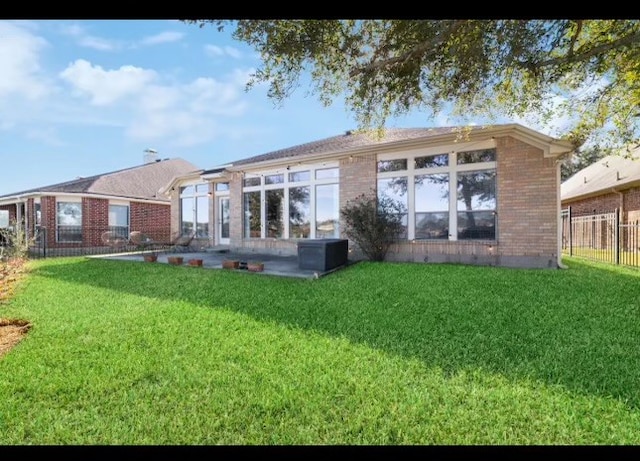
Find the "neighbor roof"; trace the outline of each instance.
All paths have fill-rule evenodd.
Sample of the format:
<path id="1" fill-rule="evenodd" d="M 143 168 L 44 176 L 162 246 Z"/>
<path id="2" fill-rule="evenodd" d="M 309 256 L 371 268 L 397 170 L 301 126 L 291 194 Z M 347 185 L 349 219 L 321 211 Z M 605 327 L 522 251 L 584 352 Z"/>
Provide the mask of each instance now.
<path id="1" fill-rule="evenodd" d="M 640 182 L 640 148 L 636 148 L 632 153 L 627 156 L 622 153 L 605 157 L 584 168 L 561 184 L 561 200 L 567 200 L 596 195 L 605 192 L 610 192 L 614 189 L 628 188 Z"/>
<path id="2" fill-rule="evenodd" d="M 167 198 L 159 194 L 159 190 L 176 176 L 184 175 L 198 168 L 182 158 L 174 158 L 161 160 L 129 168 L 46 186 L 0 196 L 0 199 L 37 193 L 83 193 L 116 196 L 127 198 L 135 198 L 161 200 L 167 200 Z"/>

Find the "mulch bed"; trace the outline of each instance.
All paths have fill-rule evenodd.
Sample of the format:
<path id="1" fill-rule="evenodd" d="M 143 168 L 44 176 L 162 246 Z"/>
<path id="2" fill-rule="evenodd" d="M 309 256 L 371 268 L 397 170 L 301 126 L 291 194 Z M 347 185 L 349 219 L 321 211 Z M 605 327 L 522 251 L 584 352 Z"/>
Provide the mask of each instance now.
<path id="1" fill-rule="evenodd" d="M 13 293 L 17 283 L 26 272 L 26 261 L 22 259 L 13 259 L 8 261 L 0 261 L 0 307 L 7 302 Z M 10 319 L 0 317 L 0 357 L 6 353 L 18 343 L 30 329 L 31 325 L 28 321 L 21 319 Z"/>

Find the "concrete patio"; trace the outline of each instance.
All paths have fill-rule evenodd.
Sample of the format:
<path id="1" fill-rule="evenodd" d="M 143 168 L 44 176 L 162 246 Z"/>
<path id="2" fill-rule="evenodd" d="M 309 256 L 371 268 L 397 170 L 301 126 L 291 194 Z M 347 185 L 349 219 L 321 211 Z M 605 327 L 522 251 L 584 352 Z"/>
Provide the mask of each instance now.
<path id="1" fill-rule="evenodd" d="M 249 262 L 260 261 L 264 263 L 264 272 L 251 272 L 257 276 L 262 274 L 313 279 L 321 277 L 353 264 L 353 260 L 344 265 L 324 272 L 306 269 L 300 269 L 297 255 L 291 256 L 281 256 L 257 253 L 238 253 L 223 249 L 213 249 L 212 250 L 185 252 L 158 252 L 157 263 L 168 263 L 169 256 L 182 256 L 184 260 L 184 265 L 188 265 L 188 259 L 203 259 L 202 267 L 206 269 L 222 269 L 222 260 L 238 260 L 242 262 Z M 102 255 L 93 255 L 88 257 L 143 262 L 143 253 L 135 252 L 133 253 L 126 253 Z M 242 269 L 234 269 L 238 272 L 249 272 Z"/>

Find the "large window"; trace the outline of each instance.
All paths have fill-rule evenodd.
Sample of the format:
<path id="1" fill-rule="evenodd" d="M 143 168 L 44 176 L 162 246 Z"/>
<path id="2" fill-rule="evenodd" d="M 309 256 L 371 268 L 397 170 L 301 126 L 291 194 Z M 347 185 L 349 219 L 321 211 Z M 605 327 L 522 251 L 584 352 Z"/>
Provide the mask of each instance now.
<path id="1" fill-rule="evenodd" d="M 128 240 L 129 232 L 129 205 L 124 205 L 110 204 L 108 216 L 109 224 L 109 230 L 115 232 L 119 236 Z"/>
<path id="2" fill-rule="evenodd" d="M 339 236 L 339 170 L 337 166 L 324 166 L 310 167 L 267 172 L 263 175 L 249 174 L 243 179 L 244 213 L 244 228 L 243 237 L 248 238 L 331 238 Z"/>
<path id="3" fill-rule="evenodd" d="M 82 206 L 81 202 L 57 202 L 56 217 L 56 236 L 57 242 L 80 243 L 82 242 Z"/>
<path id="4" fill-rule="evenodd" d="M 190 235 L 195 231 L 197 238 L 209 238 L 209 195 L 208 197 L 209 186 L 206 182 L 199 184 L 189 185 L 180 188 L 180 227 L 182 235 Z"/>
<path id="5" fill-rule="evenodd" d="M 456 145 L 451 148 L 430 152 L 415 152 L 411 155 L 394 156 L 390 155 L 381 156 L 378 162 L 378 195 L 390 197 L 400 202 L 408 208 L 406 239 L 448 239 L 453 240 L 476 239 L 496 239 L 496 150 L 492 146 L 465 150 Z"/>

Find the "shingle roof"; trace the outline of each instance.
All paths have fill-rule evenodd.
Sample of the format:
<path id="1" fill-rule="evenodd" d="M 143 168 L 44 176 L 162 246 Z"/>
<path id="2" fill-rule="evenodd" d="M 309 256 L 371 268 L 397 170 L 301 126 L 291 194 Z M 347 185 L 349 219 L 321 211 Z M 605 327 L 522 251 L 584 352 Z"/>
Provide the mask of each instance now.
<path id="1" fill-rule="evenodd" d="M 459 132 L 465 129 L 475 131 L 487 128 L 483 126 L 472 126 L 468 127 L 448 127 L 426 128 L 386 128 L 383 138 L 364 132 L 352 132 L 348 131 L 344 134 L 323 139 L 283 149 L 254 156 L 233 162 L 233 167 L 258 162 L 291 158 L 310 155 L 345 151 L 356 148 L 409 140 Z M 495 127 L 500 125 L 491 125 Z"/>
<path id="2" fill-rule="evenodd" d="M 620 188 L 629 187 L 634 183 L 640 182 L 640 149 L 636 149 L 628 158 L 623 154 L 607 156 L 597 161 L 576 173 L 561 184 L 561 200 L 566 200 L 573 199 L 584 196 L 596 195 L 600 192 L 609 191 L 613 188 Z"/>
<path id="3" fill-rule="evenodd" d="M 199 168 L 182 158 L 175 158 L 162 160 L 129 168 L 65 182 L 4 195 L 0 198 L 39 192 L 52 193 L 87 193 L 134 198 L 140 198 L 160 200 L 168 200 L 167 198 L 159 194 L 159 190 L 176 176 L 184 175 Z"/>

